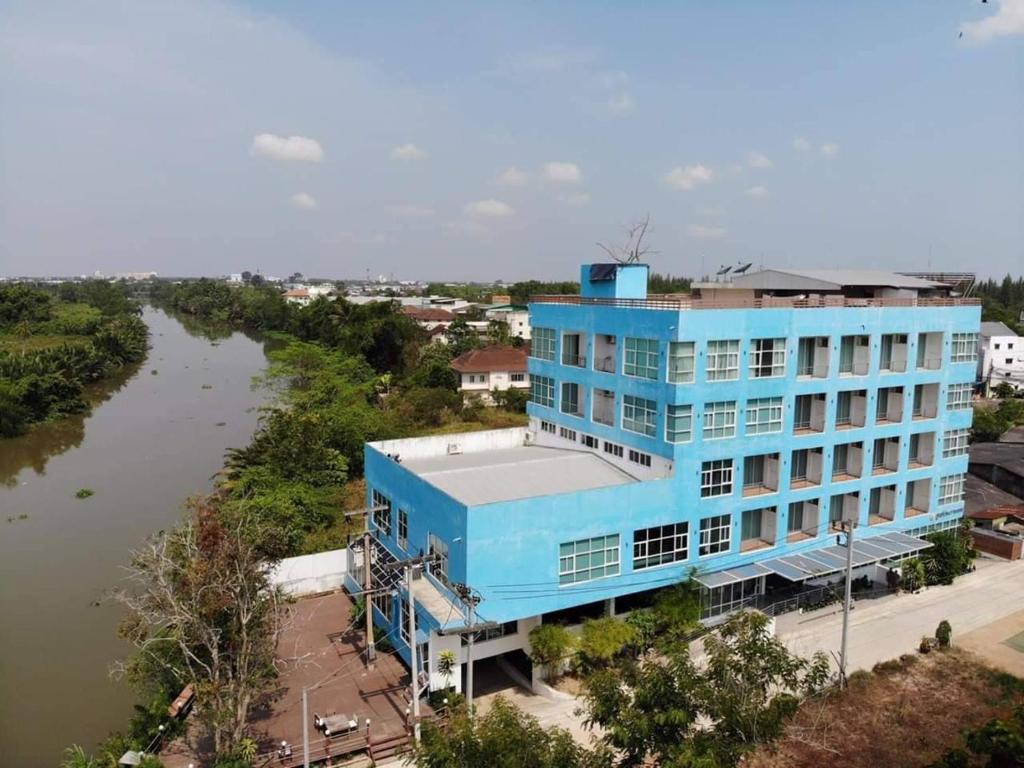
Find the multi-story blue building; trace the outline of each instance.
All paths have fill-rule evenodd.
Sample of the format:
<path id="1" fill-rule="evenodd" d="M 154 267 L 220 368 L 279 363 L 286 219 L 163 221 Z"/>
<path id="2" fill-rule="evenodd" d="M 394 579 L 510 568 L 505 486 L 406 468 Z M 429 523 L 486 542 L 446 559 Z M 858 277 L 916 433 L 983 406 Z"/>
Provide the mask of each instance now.
<path id="1" fill-rule="evenodd" d="M 439 559 L 416 584 L 417 641 L 428 670 L 446 647 L 463 659 L 459 637 L 438 634 L 441 627 L 465 624 L 465 608 L 450 585 L 467 584 L 480 594 L 479 617 L 498 624 L 476 647 L 475 659 L 524 650 L 529 630 L 541 622 L 621 609 L 649 591 L 693 577 L 705 587 L 705 615 L 712 619 L 773 590 L 834 579 L 845 568 L 845 548 L 834 535 L 843 520 L 857 524 L 854 563 L 864 572 L 894 563 L 928 546 L 921 534 L 956 525 L 961 517 L 980 311 L 976 301 L 952 296 L 949 286 L 919 278 L 878 272 L 769 270 L 696 286 L 688 296 L 648 296 L 646 265 L 599 264 L 582 267 L 580 296 L 538 296 L 532 301 L 529 427 L 373 443 L 365 447 L 369 503 L 383 508 L 374 518 L 378 562 L 426 553 Z M 408 659 L 405 586 L 392 580 L 394 592 L 374 598 L 376 621 L 389 630 Z M 433 672 L 434 687 L 447 683 Z"/>

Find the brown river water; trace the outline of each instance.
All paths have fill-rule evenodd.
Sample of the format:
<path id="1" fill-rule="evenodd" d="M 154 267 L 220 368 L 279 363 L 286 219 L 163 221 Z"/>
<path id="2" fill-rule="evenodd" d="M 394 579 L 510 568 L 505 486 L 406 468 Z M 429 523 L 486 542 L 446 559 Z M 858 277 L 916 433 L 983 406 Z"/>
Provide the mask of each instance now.
<path id="1" fill-rule="evenodd" d="M 242 334 L 189 327 L 160 311 L 148 307 L 143 315 L 151 330 L 149 357 L 141 366 L 96 389 L 92 413 L 41 426 L 21 438 L 0 440 L 0 767 L 55 768 L 64 747 L 76 742 L 90 749 L 111 731 L 125 728 L 135 699 L 130 688 L 109 676 L 111 664 L 127 651 L 116 632 L 121 611 L 103 597 L 120 584 L 129 551 L 149 535 L 172 526 L 181 518 L 186 497 L 208 489 L 227 448 L 246 445 L 254 429 L 265 393 L 251 388 L 252 377 L 263 372 L 266 364 L 263 344 Z M 93 497 L 78 500 L 74 494 L 83 487 L 95 490 Z"/>

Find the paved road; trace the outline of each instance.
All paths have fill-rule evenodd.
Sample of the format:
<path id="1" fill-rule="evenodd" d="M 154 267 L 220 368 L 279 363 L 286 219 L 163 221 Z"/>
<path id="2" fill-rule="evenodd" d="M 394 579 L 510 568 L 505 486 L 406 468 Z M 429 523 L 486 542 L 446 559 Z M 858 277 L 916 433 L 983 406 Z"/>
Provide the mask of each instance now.
<path id="1" fill-rule="evenodd" d="M 875 602 L 865 601 L 858 603 L 851 615 L 849 638 L 850 671 L 872 668 L 876 663 L 916 650 L 922 635 L 933 635 L 937 625 L 943 618 L 951 622 L 954 638 L 1003 618 L 1024 608 L 1024 561 L 1009 562 L 990 559 L 978 559 L 976 571 L 959 578 L 953 585 L 929 588 L 916 595 L 902 594 Z M 780 618 L 777 627 L 778 636 L 795 652 L 807 656 L 818 650 L 838 653 L 841 637 L 842 611 L 836 611 L 823 616 L 811 617 L 792 614 Z"/>

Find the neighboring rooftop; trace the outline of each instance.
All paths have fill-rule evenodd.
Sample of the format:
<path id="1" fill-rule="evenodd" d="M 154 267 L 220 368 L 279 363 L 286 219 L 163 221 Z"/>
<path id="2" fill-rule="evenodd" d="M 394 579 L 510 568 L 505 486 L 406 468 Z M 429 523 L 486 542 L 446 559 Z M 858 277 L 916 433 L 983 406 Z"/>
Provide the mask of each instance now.
<path id="1" fill-rule="evenodd" d="M 404 459 L 402 465 L 430 484 L 462 503 L 472 506 L 635 483 L 635 478 L 591 452 L 522 445 L 516 447 Z"/>
<path id="2" fill-rule="evenodd" d="M 449 322 L 454 320 L 454 314 L 446 309 L 431 307 L 404 305 L 401 309 L 403 314 L 415 320 L 423 322 L 437 321 L 438 322 Z"/>
<path id="3" fill-rule="evenodd" d="M 987 465 L 996 466 L 1024 478 L 1024 444 L 1016 443 L 1002 443 L 990 442 L 988 443 L 976 443 L 970 446 L 969 453 L 969 465 Z"/>
<path id="4" fill-rule="evenodd" d="M 980 325 L 980 334 L 982 337 L 1005 336 L 1015 337 L 1017 334 L 1002 322 L 992 321 L 983 321 Z"/>
<path id="5" fill-rule="evenodd" d="M 520 347 L 493 345 L 484 348 L 471 350 L 455 358 L 451 363 L 451 367 L 456 371 L 462 373 L 473 373 L 507 371 L 518 372 L 528 370 L 526 346 Z"/>
<path id="6" fill-rule="evenodd" d="M 1024 500 L 1009 493 L 982 478 L 969 473 L 965 479 L 965 513 L 967 517 L 979 519 L 992 519 L 989 515 L 994 510 L 1018 507 L 1018 515 L 1024 508 Z"/>
<path id="7" fill-rule="evenodd" d="M 747 288 L 759 290 L 842 291 L 849 288 L 886 288 L 921 290 L 948 289 L 946 284 L 890 272 L 873 270 L 778 269 L 774 268 L 732 277 L 731 285 L 736 288 Z"/>

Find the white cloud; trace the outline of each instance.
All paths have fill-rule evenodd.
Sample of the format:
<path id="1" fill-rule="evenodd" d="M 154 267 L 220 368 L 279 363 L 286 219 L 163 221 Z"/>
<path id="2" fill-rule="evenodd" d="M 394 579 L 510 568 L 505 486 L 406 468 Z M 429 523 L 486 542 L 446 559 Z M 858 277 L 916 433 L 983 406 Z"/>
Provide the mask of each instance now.
<path id="1" fill-rule="evenodd" d="M 960 31 L 970 41 L 976 43 L 985 43 L 999 37 L 1018 35 L 1024 35 L 1024 0 L 999 0 L 999 10 L 994 14 L 977 21 L 961 23 Z"/>
<path id="2" fill-rule="evenodd" d="M 792 145 L 795 150 L 800 151 L 807 151 L 811 149 L 811 144 L 806 138 L 798 137 L 793 140 Z"/>
<path id="3" fill-rule="evenodd" d="M 663 176 L 663 180 L 674 189 L 688 191 L 701 184 L 710 183 L 714 178 L 714 172 L 709 168 L 700 164 L 685 167 L 677 166 Z"/>
<path id="4" fill-rule="evenodd" d="M 632 111 L 635 107 L 635 103 L 631 95 L 627 91 L 612 95 L 609 99 L 607 103 L 608 110 L 614 113 L 627 113 Z"/>
<path id="5" fill-rule="evenodd" d="M 299 136 L 283 137 L 268 133 L 263 133 L 255 136 L 252 143 L 250 153 L 255 156 L 263 156 L 278 160 L 312 162 L 319 162 L 323 159 L 324 153 L 322 148 L 318 141 L 307 137 Z"/>
<path id="6" fill-rule="evenodd" d="M 552 161 L 544 164 L 543 169 L 543 176 L 548 181 L 556 183 L 579 183 L 582 179 L 582 173 L 580 169 L 575 163 Z"/>
<path id="7" fill-rule="evenodd" d="M 562 200 L 566 203 L 573 206 L 582 206 L 587 205 L 590 201 L 590 194 L 585 192 L 572 194 L 563 197 Z"/>
<path id="8" fill-rule="evenodd" d="M 700 225 L 701 224 L 693 224 L 688 227 L 689 235 L 696 238 L 707 239 L 720 239 L 724 237 L 728 234 L 728 230 L 724 227 Z"/>
<path id="9" fill-rule="evenodd" d="M 504 186 L 522 186 L 526 184 L 528 180 L 528 175 L 526 172 L 514 167 L 509 167 L 500 173 L 497 178 L 497 183 Z"/>
<path id="10" fill-rule="evenodd" d="M 820 147 L 820 151 L 822 155 L 829 157 L 837 155 L 839 151 L 839 147 L 836 143 L 830 142 L 825 142 Z"/>
<path id="11" fill-rule="evenodd" d="M 751 168 L 765 169 L 773 167 L 773 162 L 768 157 L 761 153 L 754 151 L 748 152 L 747 163 Z"/>
<path id="12" fill-rule="evenodd" d="M 396 206 L 392 209 L 396 214 L 404 218 L 415 219 L 419 219 L 428 218 L 434 216 L 435 210 L 427 206 L 423 206 L 414 204 Z"/>
<path id="13" fill-rule="evenodd" d="M 291 196 L 290 201 L 292 206 L 299 209 L 312 210 L 318 208 L 318 202 L 313 196 L 305 192 L 301 192 Z"/>
<path id="14" fill-rule="evenodd" d="M 769 196 L 769 192 L 767 188 L 758 184 L 745 190 L 745 195 L 756 198 L 765 198 Z"/>
<path id="15" fill-rule="evenodd" d="M 414 160 L 426 157 L 426 152 L 413 143 L 407 143 L 393 148 L 390 154 L 392 160 Z"/>
<path id="16" fill-rule="evenodd" d="M 493 199 L 475 201 L 467 204 L 464 209 L 466 214 L 473 217 L 482 218 L 505 218 L 515 215 L 515 210 L 511 206 L 504 202 Z"/>

